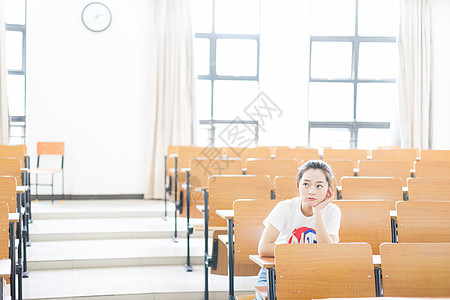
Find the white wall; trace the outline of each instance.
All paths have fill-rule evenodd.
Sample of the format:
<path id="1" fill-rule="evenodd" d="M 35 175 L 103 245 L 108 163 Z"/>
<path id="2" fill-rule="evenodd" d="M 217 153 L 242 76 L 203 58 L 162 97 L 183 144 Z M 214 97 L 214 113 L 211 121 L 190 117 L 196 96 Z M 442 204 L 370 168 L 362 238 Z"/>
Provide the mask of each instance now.
<path id="1" fill-rule="evenodd" d="M 97 33 L 87 30 L 81 22 L 81 13 L 88 0 L 44 0 L 28 2 L 28 43 L 27 47 L 28 89 L 28 130 L 27 135 L 28 153 L 36 153 L 36 141 L 64 141 L 66 145 L 66 194 L 143 194 L 144 187 L 146 139 L 147 125 L 146 115 L 149 96 L 149 62 L 152 21 L 151 0 L 133 0 L 129 1 L 109 0 L 103 1 L 112 11 L 112 24 L 105 32 Z M 60 192 L 58 183 L 56 193 Z"/>
<path id="2" fill-rule="evenodd" d="M 446 0 L 431 0 L 432 51 L 432 75 L 431 118 L 432 138 L 431 149 L 450 149 L 450 58 L 450 1 Z"/>

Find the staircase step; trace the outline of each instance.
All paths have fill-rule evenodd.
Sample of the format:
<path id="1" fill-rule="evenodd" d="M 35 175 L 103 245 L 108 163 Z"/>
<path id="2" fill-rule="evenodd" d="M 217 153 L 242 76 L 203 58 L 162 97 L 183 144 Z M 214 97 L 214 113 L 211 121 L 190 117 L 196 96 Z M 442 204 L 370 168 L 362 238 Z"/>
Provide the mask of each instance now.
<path id="1" fill-rule="evenodd" d="M 125 299 L 135 300 L 133 299 L 178 300 L 203 299 L 204 293 L 204 274 L 203 267 L 194 267 L 192 272 L 186 272 L 183 266 L 153 266 L 149 267 L 132 267 L 110 268 L 37 271 L 29 272 L 33 280 L 28 279 L 24 281 L 24 299 L 49 299 L 53 300 L 68 299 L 106 299 L 110 300 Z M 209 275 L 209 299 L 228 299 L 228 280 L 227 276 Z M 256 276 L 250 277 L 235 277 L 235 289 L 237 295 L 253 293 Z"/>
<path id="2" fill-rule="evenodd" d="M 187 245 L 187 239 L 180 239 L 178 243 L 174 243 L 171 239 L 124 239 L 120 240 L 92 240 L 70 241 L 40 242 L 35 242 L 28 249 L 28 267 L 30 271 L 41 270 L 71 269 L 80 268 L 93 268 L 137 266 L 176 265 L 182 266 L 186 263 Z M 192 238 L 190 242 L 191 265 L 201 265 L 203 261 L 204 243 L 204 238 Z"/>
<path id="3" fill-rule="evenodd" d="M 30 227 L 30 242 L 74 240 L 90 240 L 113 239 L 125 239 L 134 238 L 138 239 L 147 238 L 170 238 L 174 237 L 175 225 L 173 217 L 165 221 L 161 218 L 104 218 L 96 219 L 92 218 L 84 219 L 57 219 L 35 220 Z M 178 238 L 186 238 L 186 218 L 178 218 L 177 231 Z M 203 225 L 203 219 L 191 219 L 191 225 Z M 199 230 L 194 230 L 194 234 L 190 237 L 203 237 L 203 231 Z"/>

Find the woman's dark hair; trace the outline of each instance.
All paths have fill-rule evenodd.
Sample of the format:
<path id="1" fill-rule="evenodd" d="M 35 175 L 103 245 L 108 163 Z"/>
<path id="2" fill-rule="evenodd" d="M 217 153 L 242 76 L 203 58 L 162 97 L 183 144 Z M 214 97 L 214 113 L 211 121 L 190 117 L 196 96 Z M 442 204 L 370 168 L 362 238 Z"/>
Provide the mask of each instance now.
<path id="1" fill-rule="evenodd" d="M 330 166 L 325 162 L 321 160 L 310 160 L 305 163 L 301 166 L 297 175 L 297 187 L 298 189 L 299 185 L 301 179 L 306 171 L 310 169 L 321 169 L 326 177 L 329 187 L 333 187 L 333 172 Z"/>

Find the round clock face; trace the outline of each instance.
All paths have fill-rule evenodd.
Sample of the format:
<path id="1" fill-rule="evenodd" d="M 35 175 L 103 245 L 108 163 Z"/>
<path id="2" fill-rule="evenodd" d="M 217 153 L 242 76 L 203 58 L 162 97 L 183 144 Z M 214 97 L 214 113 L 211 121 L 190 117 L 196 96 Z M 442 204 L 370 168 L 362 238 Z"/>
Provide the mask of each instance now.
<path id="1" fill-rule="evenodd" d="M 82 12 L 82 20 L 84 25 L 90 30 L 96 32 L 100 32 L 106 30 L 110 26 L 112 19 L 111 13 L 108 7 L 102 3 L 98 2 L 92 2 L 85 6 Z"/>

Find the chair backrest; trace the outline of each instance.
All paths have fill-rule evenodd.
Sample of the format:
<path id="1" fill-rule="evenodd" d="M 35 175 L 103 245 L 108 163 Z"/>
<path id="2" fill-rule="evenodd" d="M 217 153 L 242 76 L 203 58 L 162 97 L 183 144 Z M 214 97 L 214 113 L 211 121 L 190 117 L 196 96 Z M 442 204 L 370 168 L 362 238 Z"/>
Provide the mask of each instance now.
<path id="1" fill-rule="evenodd" d="M 403 200 L 402 182 L 401 182 L 400 178 L 386 177 L 341 177 L 342 195 L 342 200 L 384 200 L 388 202 L 391 210 L 395 209 L 395 202 Z"/>
<path id="2" fill-rule="evenodd" d="M 240 154 L 240 158 L 242 159 L 243 163 L 243 167 L 246 168 L 247 166 L 247 160 L 252 158 L 259 159 L 271 159 L 271 150 L 267 147 L 257 147 L 255 148 L 244 148 Z"/>
<path id="3" fill-rule="evenodd" d="M 0 158 L 0 176 L 12 176 L 16 178 L 16 181 L 18 186 L 22 186 L 22 173 L 21 169 L 22 165 L 22 160 L 21 160 L 17 158 Z"/>
<path id="4" fill-rule="evenodd" d="M 249 255 L 258 255 L 258 244 L 262 233 L 264 229 L 263 221 L 275 206 L 279 202 L 274 200 L 236 200 L 233 205 L 234 213 L 234 238 L 235 242 L 234 246 L 235 252 L 235 263 L 240 264 L 254 264 L 249 260 Z"/>
<path id="5" fill-rule="evenodd" d="M 404 201 L 397 203 L 397 209 L 398 239 L 399 242 L 418 242 L 420 243 L 427 242 L 442 243 L 440 242 L 450 243 L 450 201 L 445 202 L 437 201 Z"/>
<path id="6" fill-rule="evenodd" d="M 246 175 L 270 175 L 271 187 L 272 189 L 274 186 L 274 178 L 277 176 L 296 176 L 298 172 L 298 165 L 296 159 L 276 159 L 278 160 L 270 159 L 247 159 L 247 168 Z"/>
<path id="7" fill-rule="evenodd" d="M 340 181 L 343 176 L 354 176 L 354 169 L 353 171 L 354 166 L 353 161 L 350 159 L 344 160 L 346 159 L 339 160 L 335 160 L 329 159 L 331 160 L 325 160 L 330 166 L 332 168 L 333 174 L 336 179 L 337 186 L 338 185 L 340 185 Z"/>
<path id="8" fill-rule="evenodd" d="M 195 158 L 190 161 L 190 185 L 193 187 L 208 187 L 208 177 L 214 175 L 242 175 L 242 163 L 241 159 L 237 158 L 217 158 L 213 159 L 203 158 Z"/>
<path id="9" fill-rule="evenodd" d="M 379 254 L 379 245 L 386 242 L 391 242 L 392 240 L 390 223 L 391 223 L 389 206 L 387 202 L 382 200 L 339 200 L 332 202 L 340 207 L 342 216 L 339 234 L 340 242 L 365 242 L 371 245 L 373 254 Z"/>
<path id="10" fill-rule="evenodd" d="M 167 155 L 167 171 L 166 176 L 170 176 L 170 170 L 175 168 L 175 162 L 174 157 L 172 157 L 170 156 L 177 153 L 178 146 L 173 145 L 169 145 L 171 146 L 168 146 Z"/>
<path id="11" fill-rule="evenodd" d="M 450 294 L 450 278 L 449 274 L 450 266 L 450 243 L 390 243 L 381 245 L 380 250 L 382 275 L 383 297 L 448 297 Z"/>
<path id="12" fill-rule="evenodd" d="M 23 159 L 27 151 L 26 149 L 26 145 L 24 144 L 17 145 L 1 144 L 0 147 L 0 157 L 4 157 L 17 158 Z"/>
<path id="13" fill-rule="evenodd" d="M 178 174 L 180 174 L 180 168 L 190 168 L 190 161 L 194 158 L 198 157 L 199 158 L 206 158 L 210 159 L 223 157 L 222 156 L 223 153 L 221 148 L 208 147 L 186 146 L 178 146 L 177 149 L 177 155 L 178 153 L 177 162 Z"/>
<path id="14" fill-rule="evenodd" d="M 331 160 L 336 160 L 349 159 L 353 161 L 353 166 L 355 169 L 358 165 L 358 161 L 361 160 L 367 160 L 368 153 L 367 150 L 361 149 L 324 149 L 323 155 L 322 159 L 326 161 Z"/>
<path id="15" fill-rule="evenodd" d="M 414 169 L 414 163 L 419 155 L 419 150 L 416 148 L 404 148 L 400 149 L 376 149 L 372 150 L 372 160 L 379 160 L 402 161 L 408 161 L 410 165 L 410 169 Z"/>
<path id="16" fill-rule="evenodd" d="M 450 178 L 450 161 L 417 161 L 415 164 L 415 177 L 420 178 L 420 177 L 429 178 Z"/>
<path id="17" fill-rule="evenodd" d="M 209 226 L 226 226 L 226 220 L 216 215 L 216 210 L 233 209 L 233 202 L 237 199 L 262 199 L 269 200 L 271 194 L 269 177 L 266 175 L 214 175 L 209 177 L 208 182 L 208 189 L 209 195 L 208 200 L 209 208 L 208 212 L 209 216 Z"/>
<path id="18" fill-rule="evenodd" d="M 37 154 L 38 156 L 43 155 L 60 155 L 64 156 L 64 152 L 65 144 L 64 142 L 38 142 L 37 145 Z"/>
<path id="19" fill-rule="evenodd" d="M 410 167 L 409 162 L 405 161 L 392 161 L 367 160 L 363 161 L 360 161 L 358 166 L 359 168 L 358 176 L 364 176 L 387 177 L 399 177 L 402 181 L 402 185 L 406 187 L 407 180 L 411 175 L 411 171 Z"/>
<path id="20" fill-rule="evenodd" d="M 9 258 L 9 211 L 8 204 L 3 202 L 0 202 L 0 259 L 5 259 Z"/>
<path id="21" fill-rule="evenodd" d="M 449 190 L 450 182 L 450 178 L 409 178 L 407 182 L 408 192 L 408 200 L 411 201 L 450 201 L 450 188 Z"/>
<path id="22" fill-rule="evenodd" d="M 276 292 L 278 299 L 306 299 L 356 297 L 375 297 L 375 286 L 373 260 L 370 245 L 365 243 L 341 243 L 339 244 L 283 244 L 275 246 Z"/>
<path id="23" fill-rule="evenodd" d="M 423 161 L 450 161 L 450 150 L 421 150 L 420 155 L 420 160 Z"/>
<path id="24" fill-rule="evenodd" d="M 275 199 L 280 200 L 284 200 L 293 198 L 299 196 L 299 192 L 297 186 L 297 177 L 295 176 L 275 176 L 274 183 L 275 195 Z"/>
<path id="25" fill-rule="evenodd" d="M 9 210 L 10 213 L 14 213 L 17 212 L 17 193 L 16 188 L 17 184 L 16 182 L 16 178 L 12 176 L 0 176 L 0 202 L 4 202 L 8 204 Z"/>
<path id="26" fill-rule="evenodd" d="M 303 148 L 290 148 L 280 147 L 275 150 L 275 158 L 278 159 L 296 159 L 299 161 L 317 160 L 320 158 L 319 154 L 318 149 Z"/>

